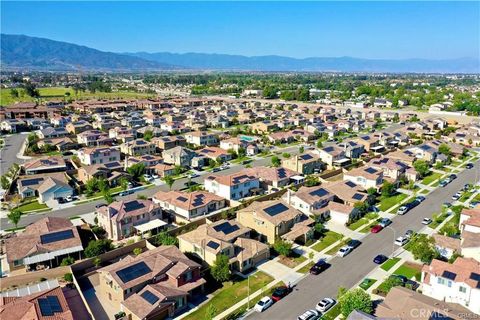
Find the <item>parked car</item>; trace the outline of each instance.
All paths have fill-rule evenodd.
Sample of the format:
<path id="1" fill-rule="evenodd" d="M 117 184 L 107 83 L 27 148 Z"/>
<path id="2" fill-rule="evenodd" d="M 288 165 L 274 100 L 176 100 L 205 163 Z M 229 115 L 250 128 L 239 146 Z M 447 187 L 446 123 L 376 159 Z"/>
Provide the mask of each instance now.
<path id="1" fill-rule="evenodd" d="M 414 232 L 414 231 L 409 229 L 409 230 L 406 231 L 405 237 L 408 239 L 409 239 L 413 236 Z"/>
<path id="2" fill-rule="evenodd" d="M 324 313 L 334 306 L 336 302 L 334 299 L 330 298 L 323 298 L 316 306 L 316 310 L 322 313 Z"/>
<path id="3" fill-rule="evenodd" d="M 317 310 L 309 310 L 305 312 L 302 315 L 298 316 L 297 320 L 315 320 L 319 319 L 320 315 Z"/>
<path id="4" fill-rule="evenodd" d="M 254 306 L 254 310 L 258 312 L 262 312 L 267 309 L 273 304 L 273 300 L 270 297 L 266 296 L 265 296 L 257 302 L 258 303 Z"/>
<path id="5" fill-rule="evenodd" d="M 272 294 L 272 297 L 271 297 L 274 302 L 278 301 L 285 297 L 287 295 L 292 291 L 292 289 L 286 286 L 281 286 L 276 288 Z"/>
<path id="6" fill-rule="evenodd" d="M 98 204 L 94 207 L 98 209 L 99 208 L 106 206 L 108 204 L 102 203 L 100 204 Z"/>
<path id="7" fill-rule="evenodd" d="M 426 199 L 424 196 L 417 196 L 416 199 L 418 201 L 421 203 L 422 202 Z"/>
<path id="8" fill-rule="evenodd" d="M 447 180 L 442 180 L 439 182 L 439 186 L 441 187 L 444 187 L 448 185 L 449 181 L 448 183 Z"/>
<path id="9" fill-rule="evenodd" d="M 199 177 L 199 175 L 195 173 L 192 173 L 187 177 L 191 179 L 198 177 Z"/>
<path id="10" fill-rule="evenodd" d="M 467 169 L 472 169 L 474 167 L 473 163 L 467 163 L 465 167 Z"/>
<path id="11" fill-rule="evenodd" d="M 337 255 L 341 257 L 345 257 L 347 255 L 353 250 L 352 248 L 348 246 L 345 246 L 341 248 L 340 249 L 337 253 Z"/>
<path id="12" fill-rule="evenodd" d="M 154 179 L 158 179 L 159 177 L 159 175 L 155 174 L 153 174 L 152 177 Z"/>
<path id="13" fill-rule="evenodd" d="M 413 209 L 414 208 L 420 204 L 420 201 L 419 201 L 416 199 L 406 204 L 409 209 Z"/>
<path id="14" fill-rule="evenodd" d="M 217 167 L 216 167 L 212 169 L 212 172 L 217 172 L 221 171 L 221 169 Z"/>
<path id="15" fill-rule="evenodd" d="M 460 199 L 462 194 L 459 192 L 458 192 L 452 196 L 452 200 L 456 201 Z"/>
<path id="16" fill-rule="evenodd" d="M 388 257 L 382 254 L 380 254 L 376 256 L 373 260 L 373 262 L 377 264 L 381 264 L 385 262 L 387 259 L 388 261 Z"/>
<path id="17" fill-rule="evenodd" d="M 472 201 L 469 205 L 470 208 L 475 208 L 478 204 L 479 206 L 480 202 L 478 201 Z"/>
<path id="18" fill-rule="evenodd" d="M 354 239 L 350 240 L 347 244 L 347 246 L 352 247 L 350 248 L 354 249 L 361 245 L 361 241 Z"/>
<path id="19" fill-rule="evenodd" d="M 409 209 L 409 207 L 408 207 L 404 205 L 405 206 L 401 206 L 397 211 L 398 216 L 399 215 L 403 215 L 407 213 Z"/>
<path id="20" fill-rule="evenodd" d="M 432 223 L 432 219 L 428 218 L 424 218 L 422 221 L 422 224 L 425 225 L 430 225 L 428 224 Z"/>
<path id="21" fill-rule="evenodd" d="M 450 174 L 449 178 L 450 178 L 451 181 L 455 180 L 457 177 L 457 175 L 455 174 Z"/>
<path id="22" fill-rule="evenodd" d="M 380 225 L 376 225 L 371 228 L 371 233 L 378 233 L 384 228 Z"/>
<path id="23" fill-rule="evenodd" d="M 470 183 L 469 185 L 468 183 L 464 185 L 462 189 L 462 191 L 467 191 L 472 187 Z"/>
<path id="24" fill-rule="evenodd" d="M 403 246 L 404 245 L 408 242 L 408 238 L 401 236 L 402 237 L 398 237 L 395 241 L 395 244 L 399 246 Z"/>
<path id="25" fill-rule="evenodd" d="M 384 228 L 391 224 L 392 222 L 393 221 L 388 218 L 382 218 L 379 223 L 379 225 L 383 227 Z"/>
<path id="26" fill-rule="evenodd" d="M 310 268 L 310 274 L 317 275 L 329 267 L 329 264 L 324 260 L 322 259 L 318 261 Z"/>
<path id="27" fill-rule="evenodd" d="M 66 199 L 65 200 L 68 202 L 70 202 L 74 200 L 73 196 L 68 196 L 64 198 Z"/>
<path id="28" fill-rule="evenodd" d="M 452 204 L 448 202 L 444 202 L 443 205 L 444 207 L 449 208 L 453 205 Z"/>
<path id="29" fill-rule="evenodd" d="M 119 196 L 124 196 L 129 195 L 134 193 L 134 191 L 132 190 L 126 190 L 121 192 L 120 191 Z"/>

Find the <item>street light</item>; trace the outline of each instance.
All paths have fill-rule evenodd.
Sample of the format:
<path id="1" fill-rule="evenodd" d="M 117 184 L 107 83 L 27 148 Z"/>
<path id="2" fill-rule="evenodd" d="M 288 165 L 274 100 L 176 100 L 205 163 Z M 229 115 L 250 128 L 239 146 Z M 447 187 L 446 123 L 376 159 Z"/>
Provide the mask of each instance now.
<path id="1" fill-rule="evenodd" d="M 393 235 L 392 248 L 392 252 L 391 256 L 393 259 L 393 255 L 395 251 L 395 246 L 396 234 L 396 230 L 389 226 L 385 226 L 387 227 L 384 229 L 389 229 L 393 231 Z"/>

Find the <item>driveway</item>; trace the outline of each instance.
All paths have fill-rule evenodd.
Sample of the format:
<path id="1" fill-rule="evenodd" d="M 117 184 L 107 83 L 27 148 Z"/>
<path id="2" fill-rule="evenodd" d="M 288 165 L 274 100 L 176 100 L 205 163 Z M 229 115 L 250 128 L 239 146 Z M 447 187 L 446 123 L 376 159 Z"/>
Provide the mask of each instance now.
<path id="1" fill-rule="evenodd" d="M 404 215 L 394 217 L 390 228 L 385 229 L 377 234 L 370 234 L 362 239 L 362 244 L 350 254 L 344 258 L 336 257 L 330 261 L 331 267 L 317 276 L 309 275 L 298 283 L 294 292 L 261 314 L 252 314 L 247 318 L 256 319 L 294 319 L 306 310 L 314 308 L 315 304 L 324 297 L 335 297 L 339 287 L 351 288 L 361 280 L 377 266 L 372 260 L 378 254 L 390 255 L 393 249 L 398 249 L 393 244 L 394 238 L 404 234 L 409 228 L 417 232 L 424 227 L 421 222 L 424 217 L 431 217 L 433 213 L 440 212 L 442 204 L 446 199 L 450 199 L 465 183 L 475 183 L 477 178 L 473 171 L 479 169 L 480 161 L 476 161 L 475 169 L 462 171 L 454 181 L 444 188 L 438 188 L 431 193 L 424 202 Z"/>
<path id="2" fill-rule="evenodd" d="M 294 283 L 298 281 L 303 275 L 303 274 L 294 271 L 290 268 L 286 266 L 274 259 L 275 260 L 270 260 L 258 266 L 257 269 L 266 273 L 273 277 L 274 279 L 283 281 L 287 284 L 290 283 Z"/>

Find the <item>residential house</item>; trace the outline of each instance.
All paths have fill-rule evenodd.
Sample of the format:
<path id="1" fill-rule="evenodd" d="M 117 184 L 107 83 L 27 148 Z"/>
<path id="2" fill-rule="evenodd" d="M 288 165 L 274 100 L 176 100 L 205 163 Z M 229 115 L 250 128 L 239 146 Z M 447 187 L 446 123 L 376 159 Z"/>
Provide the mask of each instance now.
<path id="1" fill-rule="evenodd" d="M 341 167 L 350 163 L 350 159 L 347 158 L 345 151 L 343 148 L 333 145 L 332 146 L 328 146 L 318 150 L 319 155 L 322 162 L 324 162 L 327 166 L 327 168 Z"/>
<path id="2" fill-rule="evenodd" d="M 202 147 L 207 146 L 211 146 L 218 145 L 219 142 L 218 135 L 210 132 L 204 131 L 194 131 L 196 132 L 192 132 L 185 134 L 185 138 L 187 143 L 193 144 L 193 145 Z"/>
<path id="3" fill-rule="evenodd" d="M 180 136 L 166 136 L 164 137 L 160 137 L 152 139 L 152 142 L 156 144 L 157 148 L 158 148 L 163 151 L 164 150 L 166 150 L 174 148 L 178 146 L 182 147 L 186 145 L 186 140 L 184 137 Z"/>
<path id="4" fill-rule="evenodd" d="M 22 166 L 23 170 L 26 175 L 42 174 L 54 172 L 63 172 L 67 170 L 67 165 L 63 157 L 59 156 L 49 156 L 51 157 L 39 158 L 26 162 Z"/>
<path id="5" fill-rule="evenodd" d="M 265 167 L 261 166 L 259 167 L 253 167 L 245 170 L 248 173 L 258 178 L 260 182 L 260 187 L 265 190 L 270 190 L 274 188 L 279 189 L 288 186 L 292 181 L 292 177 L 297 177 L 298 173 L 292 170 L 281 167 Z"/>
<path id="6" fill-rule="evenodd" d="M 251 124 L 251 128 L 253 132 L 263 133 L 267 133 L 272 132 L 278 130 L 278 124 L 271 121 L 265 120 L 266 121 L 258 122 Z"/>
<path id="7" fill-rule="evenodd" d="M 48 146 L 52 146 L 56 147 L 58 151 L 68 151 L 73 149 L 77 149 L 78 145 L 72 141 L 69 137 L 64 137 L 60 138 L 50 138 L 41 140 L 37 142 L 37 147 L 42 148 L 48 145 Z"/>
<path id="8" fill-rule="evenodd" d="M 90 180 L 94 178 L 97 179 L 103 179 L 107 181 L 110 187 L 114 187 L 120 185 L 120 181 L 122 178 L 131 179 L 131 178 L 128 174 L 124 172 L 111 169 L 110 165 L 115 163 L 109 163 L 105 164 L 98 164 L 80 167 L 77 172 L 78 180 L 84 184 L 85 184 Z"/>
<path id="9" fill-rule="evenodd" d="M 136 200 L 115 201 L 107 206 L 104 206 L 97 209 L 98 224 L 107 232 L 109 238 L 116 241 L 129 237 L 136 234 L 143 229 L 138 226 L 154 221 L 151 226 L 161 227 L 167 224 L 162 221 L 162 211 L 159 205 L 149 200 L 136 199 Z"/>
<path id="10" fill-rule="evenodd" d="M 459 227 L 461 231 L 461 253 L 464 257 L 469 258 L 473 258 L 480 262 L 480 206 L 476 205 L 478 206 L 470 210 L 465 208 L 461 211 L 459 223 Z"/>
<path id="11" fill-rule="evenodd" d="M 204 191 L 185 192 L 181 191 L 171 191 L 167 192 L 163 191 L 159 191 L 154 196 L 153 201 L 160 204 L 164 212 L 170 213 L 174 217 L 186 220 L 190 220 L 197 217 L 206 215 L 212 212 L 216 211 L 225 207 L 226 203 L 225 199 L 212 193 Z"/>
<path id="12" fill-rule="evenodd" d="M 81 259 L 83 250 L 82 241 L 76 226 L 73 225 L 69 219 L 56 217 L 45 217 L 27 226 L 24 231 L 13 236 L 5 240 L 6 256 L 10 271 L 24 268 L 28 271 L 34 271 L 43 268 L 51 268 L 59 266 L 63 258 L 70 256 L 77 259 Z"/>
<path id="13" fill-rule="evenodd" d="M 96 293 L 102 301 L 108 301 L 110 305 L 117 309 L 125 311 L 127 319 L 165 319 L 186 308 L 189 300 L 203 291 L 203 287 L 206 282 L 201 276 L 200 270 L 201 266 L 187 257 L 176 246 L 161 246 L 154 249 L 146 251 L 136 256 L 129 255 L 119 261 L 97 270 L 99 277 L 99 283 L 96 287 Z"/>
<path id="14" fill-rule="evenodd" d="M 164 163 L 169 164 L 185 167 L 189 167 L 193 158 L 197 156 L 193 150 L 180 146 L 178 146 L 173 148 L 164 150 L 162 153 L 162 156 L 164 160 Z"/>
<path id="15" fill-rule="evenodd" d="M 93 129 L 93 127 L 89 122 L 82 120 L 79 121 L 71 122 L 66 125 L 65 127 L 67 131 L 71 134 L 76 134 L 80 133 L 84 131 L 91 130 Z"/>
<path id="16" fill-rule="evenodd" d="M 39 130 L 36 134 L 40 139 L 51 138 L 57 138 L 64 137 L 69 134 L 68 133 L 64 128 L 60 127 L 55 128 L 51 127 L 47 127 L 47 128 Z"/>
<path id="17" fill-rule="evenodd" d="M 359 185 L 351 181 L 345 180 L 347 181 L 339 181 L 326 183 L 322 185 L 326 190 L 335 195 L 334 201 L 337 202 L 348 205 L 353 207 L 357 202 L 364 202 L 369 201 L 369 197 L 365 189 Z"/>
<path id="18" fill-rule="evenodd" d="M 156 147 L 154 143 L 141 139 L 137 139 L 135 140 L 129 141 L 121 144 L 120 147 L 120 151 L 124 154 L 134 156 L 148 155 L 152 155 L 156 153 Z"/>
<path id="19" fill-rule="evenodd" d="M 344 152 L 346 157 L 352 159 L 358 159 L 363 154 L 365 150 L 363 145 L 359 144 L 354 141 L 350 140 L 346 141 L 345 141 L 338 144 L 338 147 L 342 148 Z"/>
<path id="20" fill-rule="evenodd" d="M 273 201 L 254 202 L 244 209 L 237 211 L 237 221 L 244 226 L 253 230 L 258 234 L 260 239 L 272 244 L 280 238 L 289 241 L 296 241 L 305 242 L 313 236 L 313 226 L 314 221 L 282 200 L 271 200 Z"/>
<path id="21" fill-rule="evenodd" d="M 229 200 L 240 200 L 246 197 L 252 196 L 254 194 L 259 191 L 259 178 L 246 171 L 241 171 L 236 173 L 221 176 L 219 175 L 215 175 L 207 176 L 204 181 L 205 190 L 206 190 L 219 196 Z"/>
<path id="22" fill-rule="evenodd" d="M 109 147 L 94 147 L 90 148 L 85 148 L 78 150 L 77 155 L 81 163 L 86 165 L 103 164 L 114 162 L 119 162 L 121 157 L 120 155 L 120 151 L 117 149 Z"/>
<path id="23" fill-rule="evenodd" d="M 319 157 L 312 153 L 309 152 L 298 155 L 294 155 L 289 158 L 282 160 L 282 167 L 295 171 L 302 174 L 311 174 L 315 172 L 319 172 L 323 168 L 323 164 Z"/>
<path id="24" fill-rule="evenodd" d="M 88 130 L 77 134 L 77 142 L 84 145 L 88 147 L 106 145 L 111 145 L 113 141 L 107 134 L 101 131 L 97 130 Z"/>
<path id="25" fill-rule="evenodd" d="M 197 155 L 203 156 L 209 159 L 215 160 L 217 162 L 223 162 L 221 163 L 228 161 L 232 159 L 232 155 L 223 149 L 218 147 L 206 147 L 197 151 Z"/>
<path id="26" fill-rule="evenodd" d="M 249 238 L 251 229 L 244 227 L 239 223 L 233 220 L 218 220 L 218 221 L 201 225 L 194 230 L 178 236 L 179 242 L 179 247 L 182 252 L 190 252 L 199 257 L 209 265 L 213 265 L 219 255 L 226 255 L 229 259 L 230 269 L 235 271 L 244 272 L 254 267 L 259 263 L 269 258 L 270 252 L 269 246 L 256 240 Z"/>
<path id="27" fill-rule="evenodd" d="M 435 259 L 428 265 L 424 265 L 422 269 L 422 282 L 421 289 L 423 294 L 429 297 L 446 302 L 460 304 L 474 313 L 480 314 L 480 262 L 472 258 L 467 258 L 459 257 L 452 263 L 450 263 Z"/>
<path id="28" fill-rule="evenodd" d="M 52 200 L 56 200 L 60 198 L 65 198 L 73 195 L 74 189 L 69 186 L 65 173 L 58 172 L 40 175 L 31 175 L 27 177 L 18 179 L 17 182 L 18 193 L 22 199 L 33 197 L 38 197 L 39 203 L 45 203 Z"/>
<path id="29" fill-rule="evenodd" d="M 383 172 L 382 170 L 377 169 L 367 166 L 362 166 L 364 167 L 355 168 L 349 171 L 344 172 L 343 177 L 344 180 L 353 182 L 358 185 L 359 185 L 365 189 L 373 188 L 379 190 L 384 181 Z"/>
<path id="30" fill-rule="evenodd" d="M 26 124 L 24 121 L 17 119 L 6 119 L 0 122 L 0 131 L 3 132 L 11 133 L 15 133 L 19 132 L 22 128 L 26 126 Z"/>

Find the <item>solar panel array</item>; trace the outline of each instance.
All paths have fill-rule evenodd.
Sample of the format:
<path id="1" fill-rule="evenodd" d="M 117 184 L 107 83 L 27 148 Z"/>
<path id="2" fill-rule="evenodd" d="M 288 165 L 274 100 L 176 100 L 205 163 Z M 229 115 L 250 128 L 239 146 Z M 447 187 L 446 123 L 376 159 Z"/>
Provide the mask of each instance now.
<path id="1" fill-rule="evenodd" d="M 62 312 L 63 310 L 57 296 L 46 296 L 48 297 L 38 299 L 38 302 L 40 310 L 42 316 L 53 316 L 55 312 Z"/>
<path id="2" fill-rule="evenodd" d="M 124 207 L 126 212 L 128 212 L 140 209 L 145 207 L 144 204 L 136 200 L 132 201 L 124 203 Z"/>
<path id="3" fill-rule="evenodd" d="M 221 224 L 213 227 L 214 230 L 218 232 L 222 232 L 227 235 L 237 230 L 239 230 L 239 228 L 237 225 L 233 225 L 229 223 L 231 222 L 224 222 Z"/>
<path id="4" fill-rule="evenodd" d="M 188 199 L 182 196 L 181 196 L 176 199 L 182 202 L 186 202 Z"/>
<path id="5" fill-rule="evenodd" d="M 309 160 L 313 158 L 312 156 L 308 154 L 303 154 L 305 155 L 301 155 L 300 158 L 303 160 Z"/>
<path id="6" fill-rule="evenodd" d="M 352 188 L 356 187 L 356 184 L 350 181 L 346 181 L 348 182 L 345 182 L 345 186 L 346 185 L 351 188 Z"/>
<path id="7" fill-rule="evenodd" d="M 281 203 L 278 203 L 270 207 L 264 209 L 264 210 L 267 214 L 271 216 L 275 216 L 279 214 L 288 210 L 288 207 Z"/>
<path id="8" fill-rule="evenodd" d="M 442 273 L 442 277 L 446 278 L 450 280 L 454 280 L 456 278 L 457 274 L 454 273 L 449 271 L 445 271 Z"/>
<path id="9" fill-rule="evenodd" d="M 352 198 L 356 200 L 359 200 L 363 199 L 364 195 L 363 195 L 359 193 L 355 193 Z"/>
<path id="10" fill-rule="evenodd" d="M 476 281 L 477 281 L 477 283 L 476 288 L 480 288 L 480 274 L 472 272 L 470 276 L 470 278 Z"/>
<path id="11" fill-rule="evenodd" d="M 193 204 L 195 206 L 199 206 L 204 204 L 204 195 L 200 194 L 198 195 L 196 195 L 194 199 Z"/>
<path id="12" fill-rule="evenodd" d="M 215 250 L 219 247 L 219 244 L 213 241 L 209 241 L 207 244 L 207 246 Z"/>
<path id="13" fill-rule="evenodd" d="M 145 262 L 141 262 L 137 263 L 121 270 L 117 271 L 116 273 L 121 280 L 125 283 L 145 275 L 146 274 L 151 272 L 151 269 L 147 266 Z"/>
<path id="14" fill-rule="evenodd" d="M 33 178 L 35 179 L 31 179 L 23 180 L 21 182 L 22 186 L 27 186 L 36 185 L 40 183 L 40 182 L 44 180 L 43 178 Z"/>
<path id="15" fill-rule="evenodd" d="M 373 168 L 369 167 L 365 169 L 365 171 L 371 174 L 373 174 L 377 172 L 377 170 Z"/>
<path id="16" fill-rule="evenodd" d="M 248 178 L 248 176 L 246 175 L 243 175 L 239 176 L 233 178 L 233 183 L 237 184 L 238 183 L 243 179 Z"/>
<path id="17" fill-rule="evenodd" d="M 73 231 L 70 228 L 69 230 L 65 230 L 51 233 L 42 235 L 41 234 L 40 239 L 42 244 L 46 244 L 64 240 L 69 239 L 74 237 Z"/>
<path id="18" fill-rule="evenodd" d="M 328 193 L 325 189 L 321 188 L 319 188 L 309 193 L 310 195 L 315 196 L 322 197 L 328 194 Z"/>
<path id="19" fill-rule="evenodd" d="M 281 179 L 286 177 L 286 170 L 284 168 L 280 168 L 277 170 L 279 178 L 281 178 Z"/>
<path id="20" fill-rule="evenodd" d="M 159 299 L 158 297 L 148 290 L 145 290 L 141 295 L 142 298 L 146 300 L 146 301 L 152 305 L 156 303 Z"/>

